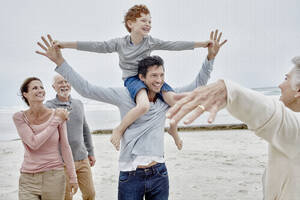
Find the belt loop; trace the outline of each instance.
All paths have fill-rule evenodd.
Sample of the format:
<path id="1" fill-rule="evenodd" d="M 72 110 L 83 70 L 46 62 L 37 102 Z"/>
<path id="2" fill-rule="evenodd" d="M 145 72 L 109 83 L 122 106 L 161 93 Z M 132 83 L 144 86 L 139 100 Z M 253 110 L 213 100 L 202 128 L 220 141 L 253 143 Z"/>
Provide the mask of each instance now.
<path id="1" fill-rule="evenodd" d="M 129 175 L 135 176 L 136 172 L 137 171 L 131 171 L 130 170 Z"/>
<path id="2" fill-rule="evenodd" d="M 155 166 L 151 166 L 153 167 L 153 174 L 157 174 L 158 170 L 157 168 L 157 164 L 153 165 Z"/>

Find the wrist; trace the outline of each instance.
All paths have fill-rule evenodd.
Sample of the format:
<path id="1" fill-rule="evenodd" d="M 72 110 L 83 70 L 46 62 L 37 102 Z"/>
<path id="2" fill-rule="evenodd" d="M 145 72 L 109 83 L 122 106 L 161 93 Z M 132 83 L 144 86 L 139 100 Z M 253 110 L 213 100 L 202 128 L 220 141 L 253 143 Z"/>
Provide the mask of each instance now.
<path id="1" fill-rule="evenodd" d="M 55 62 L 57 66 L 61 66 L 65 61 L 63 57 L 59 58 L 55 61 Z"/>
<path id="2" fill-rule="evenodd" d="M 217 83 L 218 90 L 220 91 L 220 96 L 221 96 L 223 101 L 224 101 L 226 105 L 227 101 L 227 91 L 225 81 L 223 79 L 219 79 L 216 83 Z"/>
<path id="3" fill-rule="evenodd" d="M 206 47 L 205 43 L 203 42 L 195 42 L 194 48 L 195 46 L 195 48 Z"/>
<path id="4" fill-rule="evenodd" d="M 77 42 L 61 42 L 60 46 L 62 47 L 60 48 L 66 48 L 77 49 Z"/>
<path id="5" fill-rule="evenodd" d="M 63 49 L 64 48 L 66 48 L 66 43 L 64 42 L 60 42 L 59 45 L 59 47 Z"/>

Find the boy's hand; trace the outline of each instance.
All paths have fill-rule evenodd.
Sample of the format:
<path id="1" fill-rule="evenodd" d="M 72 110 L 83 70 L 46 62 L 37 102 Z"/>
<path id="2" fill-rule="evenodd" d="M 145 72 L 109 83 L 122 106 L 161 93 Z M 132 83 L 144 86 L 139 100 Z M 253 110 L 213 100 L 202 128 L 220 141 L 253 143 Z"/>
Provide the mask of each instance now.
<path id="1" fill-rule="evenodd" d="M 54 42 L 51 37 L 50 35 L 47 35 L 49 42 L 42 36 L 43 37 L 41 37 L 44 43 L 44 46 L 42 43 L 38 42 L 37 43 L 45 52 L 36 51 L 36 53 L 44 56 L 48 58 L 55 63 L 56 63 L 57 66 L 59 66 L 65 61 L 61 53 L 60 47 L 59 49 L 58 46 L 55 46 Z"/>
<path id="2" fill-rule="evenodd" d="M 203 47 L 205 48 L 212 47 L 214 45 L 214 41 L 213 40 L 210 40 L 203 42 Z"/>
<path id="3" fill-rule="evenodd" d="M 220 49 L 227 41 L 228 40 L 225 40 L 220 43 L 221 38 L 222 34 L 222 33 L 221 31 L 218 35 L 218 30 L 214 31 L 213 30 L 210 34 L 210 41 L 211 39 L 214 43 L 213 45 L 209 46 L 208 47 L 208 54 L 207 56 L 208 60 L 211 60 L 215 58 L 218 53 Z"/>
<path id="4" fill-rule="evenodd" d="M 59 40 L 54 40 L 53 42 L 53 46 L 56 47 L 60 48 L 61 49 L 65 48 L 64 47 L 63 42 L 57 41 Z"/>

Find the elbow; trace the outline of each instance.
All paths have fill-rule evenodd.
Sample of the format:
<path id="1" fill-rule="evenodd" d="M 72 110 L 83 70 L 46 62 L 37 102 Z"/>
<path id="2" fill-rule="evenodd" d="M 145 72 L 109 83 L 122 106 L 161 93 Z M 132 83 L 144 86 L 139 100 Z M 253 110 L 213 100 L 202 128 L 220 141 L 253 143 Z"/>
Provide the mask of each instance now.
<path id="1" fill-rule="evenodd" d="M 38 144 L 27 144 L 30 148 L 31 149 L 35 151 L 39 149 L 40 147 L 40 145 Z"/>

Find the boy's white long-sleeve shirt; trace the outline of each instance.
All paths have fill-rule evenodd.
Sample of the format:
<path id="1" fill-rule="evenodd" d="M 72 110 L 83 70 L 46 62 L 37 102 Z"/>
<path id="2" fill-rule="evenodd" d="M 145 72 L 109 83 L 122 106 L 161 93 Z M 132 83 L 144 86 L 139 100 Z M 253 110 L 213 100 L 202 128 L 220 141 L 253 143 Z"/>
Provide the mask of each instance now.
<path id="1" fill-rule="evenodd" d="M 260 93 L 242 87 L 230 81 L 225 80 L 225 84 L 227 89 L 227 110 L 235 117 L 244 122 L 248 125 L 249 129 L 254 131 L 256 135 L 262 138 L 269 143 L 268 151 L 268 163 L 266 169 L 266 173 L 263 182 L 265 200 L 300 200 L 300 113 L 295 112 L 286 107 L 283 103 L 270 97 L 265 96 Z"/>

